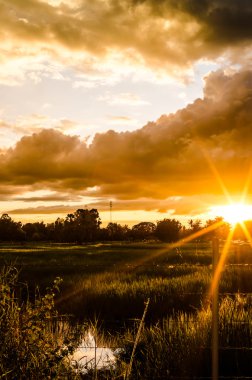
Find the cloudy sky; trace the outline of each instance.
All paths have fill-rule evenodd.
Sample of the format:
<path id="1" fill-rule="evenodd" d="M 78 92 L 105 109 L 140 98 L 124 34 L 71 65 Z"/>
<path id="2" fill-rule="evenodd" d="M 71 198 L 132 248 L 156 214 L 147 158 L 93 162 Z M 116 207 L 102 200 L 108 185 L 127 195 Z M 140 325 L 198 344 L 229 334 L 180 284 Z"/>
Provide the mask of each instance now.
<path id="1" fill-rule="evenodd" d="M 159 220 L 170 216 L 184 219 L 210 216 L 213 206 L 227 203 L 227 192 L 235 202 L 245 190 L 250 203 L 251 189 L 250 185 L 252 141 L 252 77 L 251 64 L 252 26 L 252 2 L 248 0 L 59 0 L 0 0 L 0 179 L 0 213 L 8 212 L 16 221 L 51 220 L 83 207 L 97 207 L 105 225 L 109 218 L 109 201 L 113 201 L 113 221 L 131 224 L 141 220 Z"/>

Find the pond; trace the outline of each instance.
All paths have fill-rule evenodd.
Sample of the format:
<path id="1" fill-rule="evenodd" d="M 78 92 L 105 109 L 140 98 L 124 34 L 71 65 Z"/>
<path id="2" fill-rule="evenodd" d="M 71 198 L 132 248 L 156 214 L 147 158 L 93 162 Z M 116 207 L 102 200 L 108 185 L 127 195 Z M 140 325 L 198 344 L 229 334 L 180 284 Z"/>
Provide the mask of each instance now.
<path id="1" fill-rule="evenodd" d="M 110 369 L 115 368 L 116 362 L 116 354 L 121 350 L 119 349 L 113 350 L 109 347 L 98 345 L 97 340 L 90 330 L 84 337 L 78 347 L 73 354 L 69 357 L 71 364 L 76 371 L 76 373 L 86 373 L 91 370 Z"/>

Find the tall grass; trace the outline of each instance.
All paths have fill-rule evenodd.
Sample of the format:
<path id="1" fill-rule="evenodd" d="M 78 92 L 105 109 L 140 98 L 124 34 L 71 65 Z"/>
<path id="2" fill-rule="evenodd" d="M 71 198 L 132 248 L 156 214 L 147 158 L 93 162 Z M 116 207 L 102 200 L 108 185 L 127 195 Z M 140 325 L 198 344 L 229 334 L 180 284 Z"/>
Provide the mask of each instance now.
<path id="1" fill-rule="evenodd" d="M 103 320 L 123 320 L 141 317 L 143 305 L 147 298 L 151 298 L 152 301 L 148 313 L 147 320 L 152 322 L 163 317 L 176 309 L 187 311 L 193 310 L 201 306 L 206 292 L 209 286 L 211 272 L 209 268 L 186 267 L 174 268 L 172 273 L 171 268 L 167 268 L 167 275 L 165 275 L 163 266 L 161 275 L 156 274 L 154 275 L 139 273 L 105 273 L 88 277 L 75 282 L 70 288 L 68 293 L 64 294 L 58 301 L 62 311 L 69 311 L 75 315 L 91 318 L 95 316 Z"/>
<path id="2" fill-rule="evenodd" d="M 21 286 L 18 282 L 18 271 L 13 267 L 7 267 L 2 270 L 0 278 L 0 368 L 1 379 L 29 379 L 33 380 L 46 379 L 59 379 L 69 375 L 74 377 L 74 374 L 66 359 L 68 355 L 74 348 L 76 344 L 76 338 L 79 333 L 76 329 L 65 328 L 66 324 L 63 321 L 59 322 L 58 314 L 54 306 L 54 299 L 61 280 L 57 278 L 44 296 L 37 296 L 35 302 L 31 304 L 28 295 L 26 301 L 21 301 L 17 298 L 18 290 Z"/>
<path id="3" fill-rule="evenodd" d="M 153 326 L 146 326 L 142 334 L 135 356 L 135 360 L 133 364 L 131 379 L 137 380 L 158 379 L 178 379 L 181 377 L 191 378 L 204 377 L 211 377 L 211 313 L 210 306 L 193 314 L 179 312 L 165 319 Z M 251 317 L 252 305 L 247 303 L 247 307 L 244 306 L 245 299 L 236 298 L 234 300 L 227 297 L 222 302 L 220 308 L 220 324 L 219 328 L 220 342 L 219 357 L 220 355 L 220 376 L 226 376 L 231 379 L 237 376 L 252 376 L 251 358 L 252 334 L 252 324 Z M 124 341 L 124 349 L 119 356 L 119 362 L 122 368 L 128 363 L 134 342 L 135 333 L 130 329 L 120 338 Z"/>
<path id="4" fill-rule="evenodd" d="M 198 309 L 204 303 L 209 287 L 211 279 L 211 247 L 208 242 L 198 243 L 193 242 L 182 247 L 178 250 L 174 249 L 169 251 L 166 244 L 147 244 L 143 243 L 135 244 L 124 243 L 116 244 L 98 244 L 79 246 L 63 244 L 58 245 L 52 244 L 4 245 L 0 245 L 0 263 L 15 261 L 15 265 L 20 269 L 20 280 L 30 283 L 29 290 L 31 297 L 36 284 L 43 290 L 58 276 L 64 279 L 60 294 L 56 299 L 56 306 L 61 313 L 73 314 L 77 319 L 92 319 L 96 318 L 109 322 L 115 321 L 121 324 L 128 320 L 141 317 L 143 304 L 150 297 L 152 301 L 147 316 L 147 322 L 154 323 L 175 311 L 192 312 Z M 220 289 L 221 293 L 244 292 L 252 292 L 251 276 L 252 270 L 251 265 L 246 267 L 227 267 L 221 277 Z M 229 253 L 229 261 L 234 262 L 238 250 L 243 262 L 251 260 L 251 248 L 247 246 L 238 247 L 232 246 Z M 156 252 L 162 252 L 161 257 L 156 257 Z"/>
<path id="5" fill-rule="evenodd" d="M 125 323 L 130 319 L 141 317 L 143 305 L 146 299 L 150 298 L 151 302 L 149 307 L 148 314 L 146 318 L 147 322 L 154 323 L 175 311 L 190 312 L 192 313 L 198 310 L 206 302 L 209 297 L 209 291 L 212 275 L 212 268 L 208 266 L 188 265 L 171 266 L 163 264 L 160 268 L 155 266 L 140 269 L 132 272 L 107 272 L 100 274 L 95 274 L 84 277 L 75 277 L 72 281 L 68 283 L 68 290 L 57 300 L 57 304 L 63 312 L 69 312 L 81 318 L 88 318 L 92 319 L 95 317 L 107 321 L 121 321 Z M 251 281 L 252 267 L 231 267 L 226 268 L 221 277 L 220 286 L 221 297 L 228 293 L 243 292 L 252 292 L 252 285 Z"/>
<path id="6" fill-rule="evenodd" d="M 109 345 L 125 348 L 118 356 L 118 366 L 116 370 L 96 373 L 92 372 L 80 376 L 90 379 L 122 379 L 130 359 L 136 336 L 137 320 L 141 318 L 146 300 L 151 298 L 143 329 L 136 349 L 132 366 L 131 379 L 165 379 L 182 377 L 211 376 L 211 312 L 208 296 L 212 273 L 211 262 L 211 248 L 208 243 L 197 244 L 191 243 L 178 250 L 166 251 L 164 245 L 131 244 L 72 246 L 49 246 L 1 247 L 0 252 L 0 263 L 15 259 L 23 280 L 45 287 L 57 276 L 62 276 L 64 281 L 61 293 L 57 296 L 58 279 L 43 297 L 36 296 L 36 292 L 29 290 L 30 297 L 23 297 L 21 303 L 17 298 L 18 287 L 16 270 L 6 270 L 1 274 L 0 326 L 1 330 L 0 334 L 2 345 L 0 349 L 1 360 L 0 373 L 4 374 L 6 379 L 27 378 L 31 379 L 77 377 L 67 364 L 66 357 L 77 341 L 73 333 L 69 332 L 69 337 L 63 350 L 62 329 L 63 324 L 57 324 L 58 316 L 56 309 L 61 313 L 73 314 L 77 319 L 97 319 L 103 326 L 106 338 L 111 333 Z M 224 267 L 220 283 L 220 375 L 232 378 L 236 376 L 252 376 L 250 367 L 252 350 L 247 349 L 252 347 L 251 296 L 242 293 L 252 293 L 251 266 L 231 266 Z M 250 247 L 231 247 L 228 263 L 237 263 L 236 251 L 242 255 L 242 263 L 250 264 L 252 255 Z M 160 258 L 155 255 L 157 250 L 163 252 Z M 239 291 L 238 295 L 230 294 Z"/>

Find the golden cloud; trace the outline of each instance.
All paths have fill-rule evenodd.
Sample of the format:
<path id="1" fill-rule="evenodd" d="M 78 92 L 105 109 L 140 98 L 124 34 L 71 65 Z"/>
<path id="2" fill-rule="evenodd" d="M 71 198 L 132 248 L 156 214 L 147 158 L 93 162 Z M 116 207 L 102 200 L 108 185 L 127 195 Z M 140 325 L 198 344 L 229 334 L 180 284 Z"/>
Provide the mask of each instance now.
<path id="1" fill-rule="evenodd" d="M 177 211 L 177 214 L 193 213 L 198 214 L 203 209 L 202 204 L 206 207 L 207 202 L 198 203 L 196 197 L 187 197 L 183 198 L 177 197 L 177 199 L 171 198 L 164 200 L 160 200 L 144 198 L 136 200 L 130 200 L 116 201 L 114 204 L 114 211 L 122 210 L 125 211 L 137 211 L 135 210 L 143 211 L 156 211 L 163 213 Z M 67 205 L 62 204 L 46 206 L 41 206 L 21 208 L 8 211 L 8 213 L 15 214 L 44 214 L 67 213 L 72 212 L 78 208 L 83 207 L 83 202 L 78 205 Z M 94 202 L 89 203 L 86 205 L 90 208 L 98 208 L 99 211 L 109 211 L 109 205 L 108 201 L 99 199 Z M 55 196 L 54 200 L 63 200 L 60 195 L 57 197 Z M 31 203 L 37 200 L 31 199 Z M 48 200 L 45 196 L 44 200 Z"/>
<path id="2" fill-rule="evenodd" d="M 76 136 L 68 136 L 56 130 L 48 129 L 22 138 L 16 145 L 0 155 L 0 185 L 4 188 L 10 188 L 12 195 L 15 188 L 24 186 L 30 190 L 37 189 L 48 189 L 52 191 L 85 195 L 90 196 L 90 188 L 95 188 L 95 197 L 108 196 L 112 198 L 128 200 L 144 198 L 159 199 L 166 199 L 172 196 L 189 196 L 197 194 L 222 194 L 221 184 L 216 175 L 217 170 L 230 192 L 235 194 L 242 191 L 252 164 L 252 144 L 251 139 L 252 117 L 252 71 L 246 71 L 230 74 L 218 71 L 209 75 L 206 81 L 203 99 L 198 99 L 192 104 L 172 115 L 164 115 L 155 122 L 149 123 L 141 129 L 131 132 L 118 133 L 111 130 L 106 133 L 96 135 L 89 147 Z"/>
<path id="3" fill-rule="evenodd" d="M 23 64 L 24 57 L 29 57 L 27 64 L 32 60 L 34 68 L 34 74 L 37 81 L 41 69 L 46 70 L 45 60 L 52 57 L 60 62 L 73 66 L 77 69 L 91 72 L 101 59 L 110 58 L 115 65 L 115 58 L 118 54 L 118 67 L 124 62 L 130 62 L 136 65 L 147 66 L 175 74 L 180 67 L 186 67 L 196 60 L 203 58 L 212 59 L 224 54 L 234 57 L 239 51 L 239 59 L 246 59 L 245 51 L 250 50 L 252 35 L 251 25 L 252 7 L 250 1 L 242 1 L 242 7 L 238 0 L 163 0 L 159 1 L 149 0 L 93 0 L 92 2 L 85 0 L 74 2 L 69 7 L 69 2 L 49 2 L 33 0 L 25 1 L 10 0 L 1 2 L 0 7 L 1 36 L 2 46 L 1 54 L 7 63 L 11 59 L 15 60 L 22 55 L 22 61 L 19 66 Z M 34 61 L 34 55 L 44 57 L 42 61 Z M 13 78 L 14 84 L 21 75 L 18 71 Z M 22 70 L 26 71 L 25 66 Z"/>
<path id="4" fill-rule="evenodd" d="M 175 197 L 170 197 L 162 200 L 149 198 L 143 198 L 132 200 L 116 200 L 113 204 L 113 212 L 131 212 L 142 211 L 155 213 L 157 216 L 159 212 L 161 214 L 172 215 L 175 217 L 182 216 L 203 216 L 206 212 L 210 210 L 213 204 L 218 205 L 224 204 L 226 200 L 224 196 L 202 195 L 193 195 L 195 196 Z M 55 197 L 32 197 L 29 201 L 27 198 L 27 207 L 8 210 L 7 213 L 13 215 L 33 215 L 40 214 L 55 215 L 72 213 L 79 208 L 88 207 L 89 209 L 96 208 L 101 212 L 109 213 L 110 201 L 107 199 L 97 199 L 93 202 L 88 201 L 84 202 L 79 200 L 79 203 L 51 204 L 44 206 L 28 206 L 29 202 L 33 204 L 37 201 L 52 201 L 56 202 L 63 201 L 69 201 L 66 196 L 62 196 L 55 193 Z M 163 215 L 159 215 L 159 219 L 163 217 Z"/>

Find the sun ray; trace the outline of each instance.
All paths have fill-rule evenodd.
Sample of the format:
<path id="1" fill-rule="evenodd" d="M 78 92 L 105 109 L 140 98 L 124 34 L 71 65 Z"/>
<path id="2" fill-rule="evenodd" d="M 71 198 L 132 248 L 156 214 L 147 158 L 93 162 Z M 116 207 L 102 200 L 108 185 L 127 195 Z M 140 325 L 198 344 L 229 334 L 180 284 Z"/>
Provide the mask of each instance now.
<path id="1" fill-rule="evenodd" d="M 221 253 L 218 262 L 216 269 L 213 275 L 213 278 L 211 284 L 209 293 L 209 297 L 212 297 L 215 291 L 215 290 L 218 286 L 221 273 L 224 267 L 231 243 L 233 236 L 234 232 L 234 228 L 232 228 L 229 233 L 224 245 Z"/>
<path id="2" fill-rule="evenodd" d="M 158 258 L 164 254 L 169 252 L 170 251 L 175 248 L 179 248 L 185 244 L 190 242 L 206 234 L 215 230 L 219 227 L 225 223 L 221 220 L 220 220 L 207 227 L 192 234 L 184 238 L 183 238 L 176 242 L 167 244 L 168 245 L 164 248 L 155 252 L 151 255 L 143 259 L 139 260 L 134 264 L 137 266 L 142 265 L 151 260 Z"/>
<path id="3" fill-rule="evenodd" d="M 245 236 L 247 239 L 250 246 L 252 247 L 252 239 L 251 235 L 246 226 L 244 222 L 240 222 L 242 223 L 239 223 L 243 231 Z"/>
<path id="4" fill-rule="evenodd" d="M 213 212 L 218 215 L 221 215 L 224 219 L 226 221 L 232 225 L 241 224 L 244 220 L 248 220 L 252 218 L 252 205 L 249 205 L 244 203 L 238 202 L 240 203 L 234 203 L 226 205 L 221 205 L 212 207 L 212 212 Z"/>
<path id="5" fill-rule="evenodd" d="M 130 263 L 130 268 L 127 269 L 128 272 L 132 272 L 136 270 L 140 266 L 144 265 L 150 261 L 161 257 L 163 255 L 171 251 L 172 249 L 180 247 L 187 243 L 188 243 L 206 234 L 215 230 L 222 225 L 223 225 L 224 221 L 220 220 L 207 227 L 192 234 L 178 241 L 173 243 L 167 244 L 165 248 L 158 250 L 151 255 L 143 259 L 134 261 Z M 70 298 L 79 294 L 83 289 L 76 286 L 74 290 L 64 294 L 55 302 L 58 303 L 65 301 Z M 117 269 L 118 272 L 123 271 L 125 272 L 125 263 L 118 266 Z"/>
<path id="6" fill-rule="evenodd" d="M 168 244 L 163 248 L 155 252 L 151 255 L 145 258 L 130 263 L 130 268 L 128 268 L 128 271 L 132 271 L 136 270 L 138 266 L 144 265 L 150 261 L 159 258 L 173 249 L 178 248 L 206 234 L 215 230 L 224 224 L 226 222 L 223 220 L 219 220 L 211 225 L 196 232 L 176 242 Z M 209 293 L 211 297 L 218 283 L 220 278 L 221 272 L 225 264 L 227 256 L 234 233 L 235 228 L 234 224 L 229 233 L 226 241 L 223 248 L 217 268 L 214 274 Z M 217 169 L 213 163 L 207 152 L 204 148 L 200 143 L 199 139 L 197 139 L 202 152 L 209 166 L 220 186 L 229 204 L 225 207 L 233 207 L 234 204 L 230 195 Z M 252 164 L 244 187 L 244 189 L 241 198 L 243 202 L 246 198 L 249 186 L 251 181 L 252 175 Z M 77 287 L 73 291 L 66 294 L 56 302 L 61 302 L 74 296 L 83 291 Z M 243 219 L 238 221 L 251 245 L 252 247 L 252 240 L 249 232 L 247 228 L 243 222 Z M 123 264 L 118 267 L 118 271 L 126 269 Z"/>
<path id="7" fill-rule="evenodd" d="M 226 197 L 226 198 L 231 205 L 232 201 L 232 200 L 228 191 L 225 185 L 223 180 L 222 180 L 221 176 L 216 167 L 210 158 L 205 150 L 203 150 L 203 153 L 211 170 L 213 173 L 223 192 Z"/>
<path id="8" fill-rule="evenodd" d="M 238 209 L 240 204 L 242 209 L 243 208 L 244 209 L 240 211 L 240 216 L 239 220 L 233 222 L 234 224 L 243 222 L 245 218 L 241 216 L 242 212 L 246 210 L 246 207 L 250 207 L 245 203 L 251 182 L 252 178 L 252 163 L 250 166 L 244 186 L 241 197 L 240 198 L 240 202 L 236 203 L 237 204 L 234 203 L 230 194 L 219 172 L 213 162 L 213 161 L 210 156 L 207 149 L 204 147 L 204 143 L 202 142 L 197 134 L 195 134 L 195 138 L 202 153 L 210 169 L 214 175 L 215 178 L 219 184 L 225 197 L 226 197 L 228 205 L 224 207 L 226 207 L 230 206 L 231 210 L 233 207 Z M 246 236 L 248 239 L 248 231 L 246 231 Z M 252 206 L 251 208 L 251 219 L 252 217 Z M 230 222 L 230 220 L 226 221 Z"/>
<path id="9" fill-rule="evenodd" d="M 251 182 L 252 176 L 252 165 L 251 163 L 250 169 L 249 169 L 246 181 L 244 187 L 241 198 L 241 202 L 243 202 L 244 203 L 246 199 L 248 192 Z"/>
<path id="10" fill-rule="evenodd" d="M 213 162 L 209 154 L 207 149 L 204 146 L 204 144 L 196 133 L 195 133 L 194 137 L 207 163 L 215 178 L 219 184 L 222 191 L 229 203 L 232 203 L 232 200 L 228 191 L 225 185 L 223 180 L 222 180 L 221 176 Z M 251 169 L 252 171 L 252 166 Z"/>

